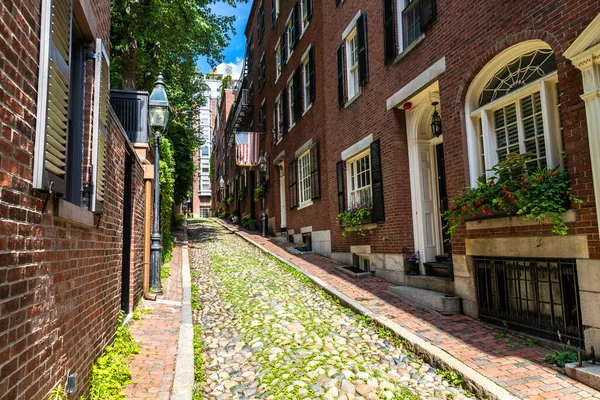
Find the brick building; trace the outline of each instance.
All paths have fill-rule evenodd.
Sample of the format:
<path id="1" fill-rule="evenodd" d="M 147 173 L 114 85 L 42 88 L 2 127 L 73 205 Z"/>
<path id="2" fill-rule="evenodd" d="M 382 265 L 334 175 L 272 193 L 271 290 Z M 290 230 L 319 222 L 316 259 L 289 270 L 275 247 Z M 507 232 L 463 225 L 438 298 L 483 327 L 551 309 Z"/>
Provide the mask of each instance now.
<path id="1" fill-rule="evenodd" d="M 217 212 L 228 207 L 222 207 L 222 202 L 226 200 L 229 195 L 230 188 L 235 180 L 236 170 L 233 156 L 232 156 L 230 136 L 227 135 L 227 129 L 229 118 L 231 118 L 231 112 L 235 99 L 234 87 L 225 87 L 221 98 L 219 99 L 214 123 L 215 127 L 213 135 L 213 145 L 214 167 L 213 181 L 211 182 L 212 192 L 212 211 Z"/>
<path id="2" fill-rule="evenodd" d="M 598 104 L 597 96 L 600 4 L 579 1 L 487 2 L 476 4 L 456 0 L 314 1 L 258 0 L 253 3 L 246 30 L 247 46 L 246 64 L 229 127 L 230 131 L 262 131 L 261 148 L 269 159 L 267 206 L 270 234 L 279 239 L 312 245 L 314 251 L 373 272 L 399 286 L 397 293 L 413 300 L 421 288 L 448 295 L 444 303 L 458 305 L 465 314 L 495 323 L 506 320 L 512 328 L 555 341 L 557 329 L 575 346 L 600 346 L 600 314 L 593 305 L 600 301 L 598 213 L 600 166 L 589 150 L 597 148 Z M 571 205 L 563 216 L 570 231 L 564 237 L 551 234 L 551 227 L 517 217 L 491 218 L 463 223 L 448 244 L 441 214 L 465 187 L 476 187 L 479 177 L 511 153 L 531 152 L 536 168 L 562 168 L 568 172 L 572 193 L 584 203 Z M 373 210 L 362 226 L 365 236 L 342 236 L 343 228 L 336 220 L 338 213 L 366 202 Z M 252 179 L 259 185 L 257 169 L 244 167 L 237 170 L 237 187 Z M 260 215 L 260 204 L 240 199 L 240 215 Z M 404 254 L 415 252 L 420 259 L 412 272 Z M 539 231 L 544 235 L 542 247 L 536 247 Z M 425 303 L 431 306 L 431 292 L 425 292 Z M 442 116 L 434 134 L 432 120 Z"/>
<path id="3" fill-rule="evenodd" d="M 76 374 L 75 397 L 86 393 L 92 364 L 114 337 L 119 311 L 130 312 L 142 295 L 142 277 L 145 262 L 149 261 L 149 212 L 152 201 L 152 160 L 146 156 L 148 143 L 132 144 L 109 102 L 110 0 L 47 0 L 25 1 L 15 0 L 0 5 L 0 169 L 0 399 L 43 399 L 56 384 L 64 385 L 68 375 Z"/>

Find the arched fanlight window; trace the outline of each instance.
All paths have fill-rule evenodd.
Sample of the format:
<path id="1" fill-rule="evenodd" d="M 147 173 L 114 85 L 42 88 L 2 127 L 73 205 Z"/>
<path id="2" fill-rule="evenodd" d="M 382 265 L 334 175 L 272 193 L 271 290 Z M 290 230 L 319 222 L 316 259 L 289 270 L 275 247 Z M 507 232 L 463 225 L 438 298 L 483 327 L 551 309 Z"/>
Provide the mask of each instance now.
<path id="1" fill-rule="evenodd" d="M 481 92 L 479 102 L 480 107 L 496 100 L 505 95 L 538 79 L 556 70 L 556 61 L 554 53 L 551 49 L 538 49 L 519 56 L 498 70 L 491 78 Z"/>
<path id="2" fill-rule="evenodd" d="M 485 66 L 475 78 L 469 88 L 466 99 L 467 128 L 471 184 L 475 186 L 479 176 L 485 173 L 489 175 L 491 168 L 511 153 L 531 153 L 533 157 L 529 164 L 532 168 L 553 168 L 561 164 L 560 153 L 562 149 L 561 132 L 559 113 L 558 80 L 555 55 L 548 45 L 538 40 L 534 40 L 521 43 L 506 50 L 497 56 Z"/>

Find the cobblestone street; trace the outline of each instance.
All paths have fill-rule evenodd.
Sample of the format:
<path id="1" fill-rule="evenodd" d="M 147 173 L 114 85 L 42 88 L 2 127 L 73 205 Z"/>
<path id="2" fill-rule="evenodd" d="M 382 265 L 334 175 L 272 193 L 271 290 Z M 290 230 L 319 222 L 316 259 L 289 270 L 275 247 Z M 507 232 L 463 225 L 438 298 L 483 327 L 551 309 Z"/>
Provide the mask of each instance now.
<path id="1" fill-rule="evenodd" d="M 192 277 L 198 286 L 199 310 L 195 311 L 194 320 L 203 331 L 206 382 L 203 390 L 206 398 L 227 399 L 265 398 L 270 399 L 387 399 L 396 398 L 456 399 L 465 398 L 467 394 L 463 389 L 452 387 L 445 378 L 443 371 L 438 371 L 406 351 L 391 335 L 352 311 L 339 305 L 336 301 L 315 286 L 300 273 L 261 252 L 238 237 L 229 233 L 214 221 L 203 220 L 189 225 Z"/>

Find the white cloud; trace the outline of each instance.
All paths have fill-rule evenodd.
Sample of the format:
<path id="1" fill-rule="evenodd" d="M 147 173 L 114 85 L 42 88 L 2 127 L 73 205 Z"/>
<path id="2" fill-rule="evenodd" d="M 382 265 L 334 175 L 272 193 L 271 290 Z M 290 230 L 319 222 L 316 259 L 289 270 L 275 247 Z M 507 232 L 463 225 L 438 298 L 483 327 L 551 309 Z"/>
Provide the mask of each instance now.
<path id="1" fill-rule="evenodd" d="M 223 63 L 219 64 L 216 68 L 216 73 L 220 74 L 227 75 L 230 69 L 232 78 L 235 80 L 239 79 L 243 66 L 243 58 L 238 57 L 235 62 Z"/>

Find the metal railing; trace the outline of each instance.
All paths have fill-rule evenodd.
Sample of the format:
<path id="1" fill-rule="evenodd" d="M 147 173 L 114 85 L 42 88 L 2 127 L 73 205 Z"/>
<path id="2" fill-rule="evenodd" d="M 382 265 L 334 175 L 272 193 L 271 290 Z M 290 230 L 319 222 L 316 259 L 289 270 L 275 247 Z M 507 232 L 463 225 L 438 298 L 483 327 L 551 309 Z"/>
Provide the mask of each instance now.
<path id="1" fill-rule="evenodd" d="M 480 319 L 492 323 L 506 325 L 511 328 L 553 340 L 560 340 L 565 344 L 569 343 L 574 346 L 583 346 L 583 330 L 581 320 L 576 264 L 574 259 L 544 259 L 493 257 L 475 257 L 474 262 L 477 287 L 479 314 Z"/>

